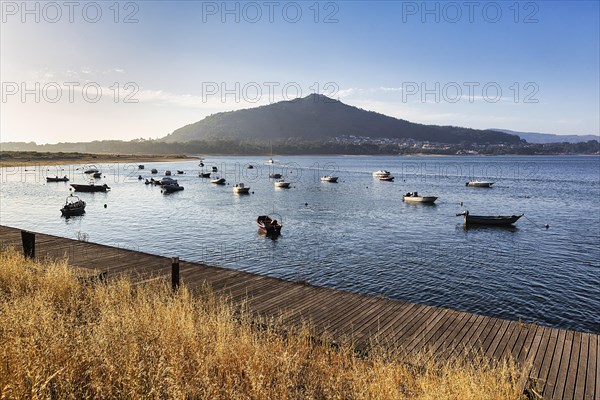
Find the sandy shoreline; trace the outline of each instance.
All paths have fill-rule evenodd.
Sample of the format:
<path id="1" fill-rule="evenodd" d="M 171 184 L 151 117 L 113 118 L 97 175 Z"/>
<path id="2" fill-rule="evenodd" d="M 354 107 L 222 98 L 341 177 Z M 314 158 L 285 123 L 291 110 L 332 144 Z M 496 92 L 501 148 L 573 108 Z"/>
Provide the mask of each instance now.
<path id="1" fill-rule="evenodd" d="M 4 151 L 0 153 L 0 167 L 13 167 L 24 166 L 47 165 L 85 164 L 110 163 L 130 163 L 187 161 L 198 159 L 195 157 L 191 157 L 183 155 L 147 155 L 135 154 L 131 155 L 121 154 L 102 154 L 80 153 L 61 153 L 39 152 L 8 152 Z"/>

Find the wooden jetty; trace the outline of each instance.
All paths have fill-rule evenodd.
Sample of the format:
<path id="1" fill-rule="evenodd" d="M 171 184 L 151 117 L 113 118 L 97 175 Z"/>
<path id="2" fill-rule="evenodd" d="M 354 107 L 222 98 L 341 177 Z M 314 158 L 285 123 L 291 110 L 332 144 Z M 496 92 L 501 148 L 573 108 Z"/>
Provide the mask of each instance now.
<path id="1" fill-rule="evenodd" d="M 287 324 L 294 325 L 310 320 L 318 330 L 327 330 L 334 337 L 351 337 L 358 347 L 365 346 L 376 336 L 381 344 L 399 345 L 406 352 L 426 349 L 441 357 L 476 350 L 495 360 L 510 356 L 524 365 L 530 365 L 528 384 L 545 399 L 600 399 L 600 343 L 598 334 L 553 328 L 412 303 L 312 286 L 254 274 L 173 259 L 120 248 L 35 233 L 35 257 L 67 258 L 74 266 L 106 272 L 108 277 L 125 274 L 136 280 L 143 280 L 158 276 L 169 277 L 177 262 L 180 279 L 192 289 L 208 284 L 215 292 L 227 294 L 235 301 L 246 301 L 250 310 L 260 315 L 279 317 Z M 9 246 L 22 247 L 21 230 L 0 225 L 0 249 Z"/>

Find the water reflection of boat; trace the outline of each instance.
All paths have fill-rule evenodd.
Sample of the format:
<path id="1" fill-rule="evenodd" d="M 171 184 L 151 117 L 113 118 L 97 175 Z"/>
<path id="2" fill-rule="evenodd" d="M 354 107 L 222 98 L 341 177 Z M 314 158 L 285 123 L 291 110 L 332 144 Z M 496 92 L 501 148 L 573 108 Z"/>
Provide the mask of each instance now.
<path id="1" fill-rule="evenodd" d="M 463 211 L 465 212 L 458 213 L 457 216 L 464 216 L 464 221 L 465 225 L 480 225 L 503 226 L 509 226 L 516 222 L 520 218 L 525 214 L 518 215 L 504 216 L 490 216 L 472 215 L 467 211 Z"/>
<path id="2" fill-rule="evenodd" d="M 85 211 L 86 203 L 77 196 L 71 195 L 66 199 L 65 205 L 61 209 L 61 214 L 66 217 L 73 216 L 82 215 Z"/>

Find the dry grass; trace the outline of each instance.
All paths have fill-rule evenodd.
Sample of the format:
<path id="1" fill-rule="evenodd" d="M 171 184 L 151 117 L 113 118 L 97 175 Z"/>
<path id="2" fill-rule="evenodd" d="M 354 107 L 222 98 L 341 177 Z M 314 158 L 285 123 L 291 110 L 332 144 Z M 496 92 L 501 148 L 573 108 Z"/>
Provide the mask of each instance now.
<path id="1" fill-rule="evenodd" d="M 168 398 L 245 399 L 519 399 L 521 390 L 519 383 L 521 372 L 511 363 L 495 364 L 482 360 L 469 363 L 458 360 L 444 363 L 429 362 L 423 369 L 399 362 L 379 347 L 364 356 L 357 356 L 350 346 L 329 346 L 325 338 L 315 341 L 308 328 L 292 333 L 284 333 L 274 325 L 257 324 L 248 313 L 209 293 L 193 296 L 183 287 L 174 295 L 167 285 L 156 283 L 136 286 L 125 280 L 93 285 L 81 285 L 65 262 L 30 262 L 14 250 L 8 249 L 0 253 L 0 398 L 73 398 L 164 399 Z"/>

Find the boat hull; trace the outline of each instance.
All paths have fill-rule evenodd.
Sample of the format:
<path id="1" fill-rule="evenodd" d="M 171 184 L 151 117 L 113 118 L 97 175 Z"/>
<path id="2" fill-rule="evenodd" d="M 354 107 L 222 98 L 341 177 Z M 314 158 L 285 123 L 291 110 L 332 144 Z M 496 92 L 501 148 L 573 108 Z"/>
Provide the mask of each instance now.
<path id="1" fill-rule="evenodd" d="M 471 187 L 484 187 L 488 188 L 492 187 L 493 183 L 494 182 L 485 182 L 475 181 L 471 181 L 466 183 L 466 186 Z"/>
<path id="2" fill-rule="evenodd" d="M 522 215 L 502 216 L 484 216 L 468 215 L 464 215 L 464 221 L 465 225 L 477 225 L 500 226 L 509 226 L 515 223 Z"/>
<path id="3" fill-rule="evenodd" d="M 416 203 L 430 203 L 428 204 L 434 203 L 437 199 L 439 197 L 431 196 L 403 196 L 403 201 L 407 202 Z"/>
<path id="4" fill-rule="evenodd" d="M 75 191 L 84 192 L 105 192 L 109 189 L 111 189 L 106 185 L 100 185 L 102 186 L 96 185 L 72 184 L 70 185 L 72 186 Z"/>

